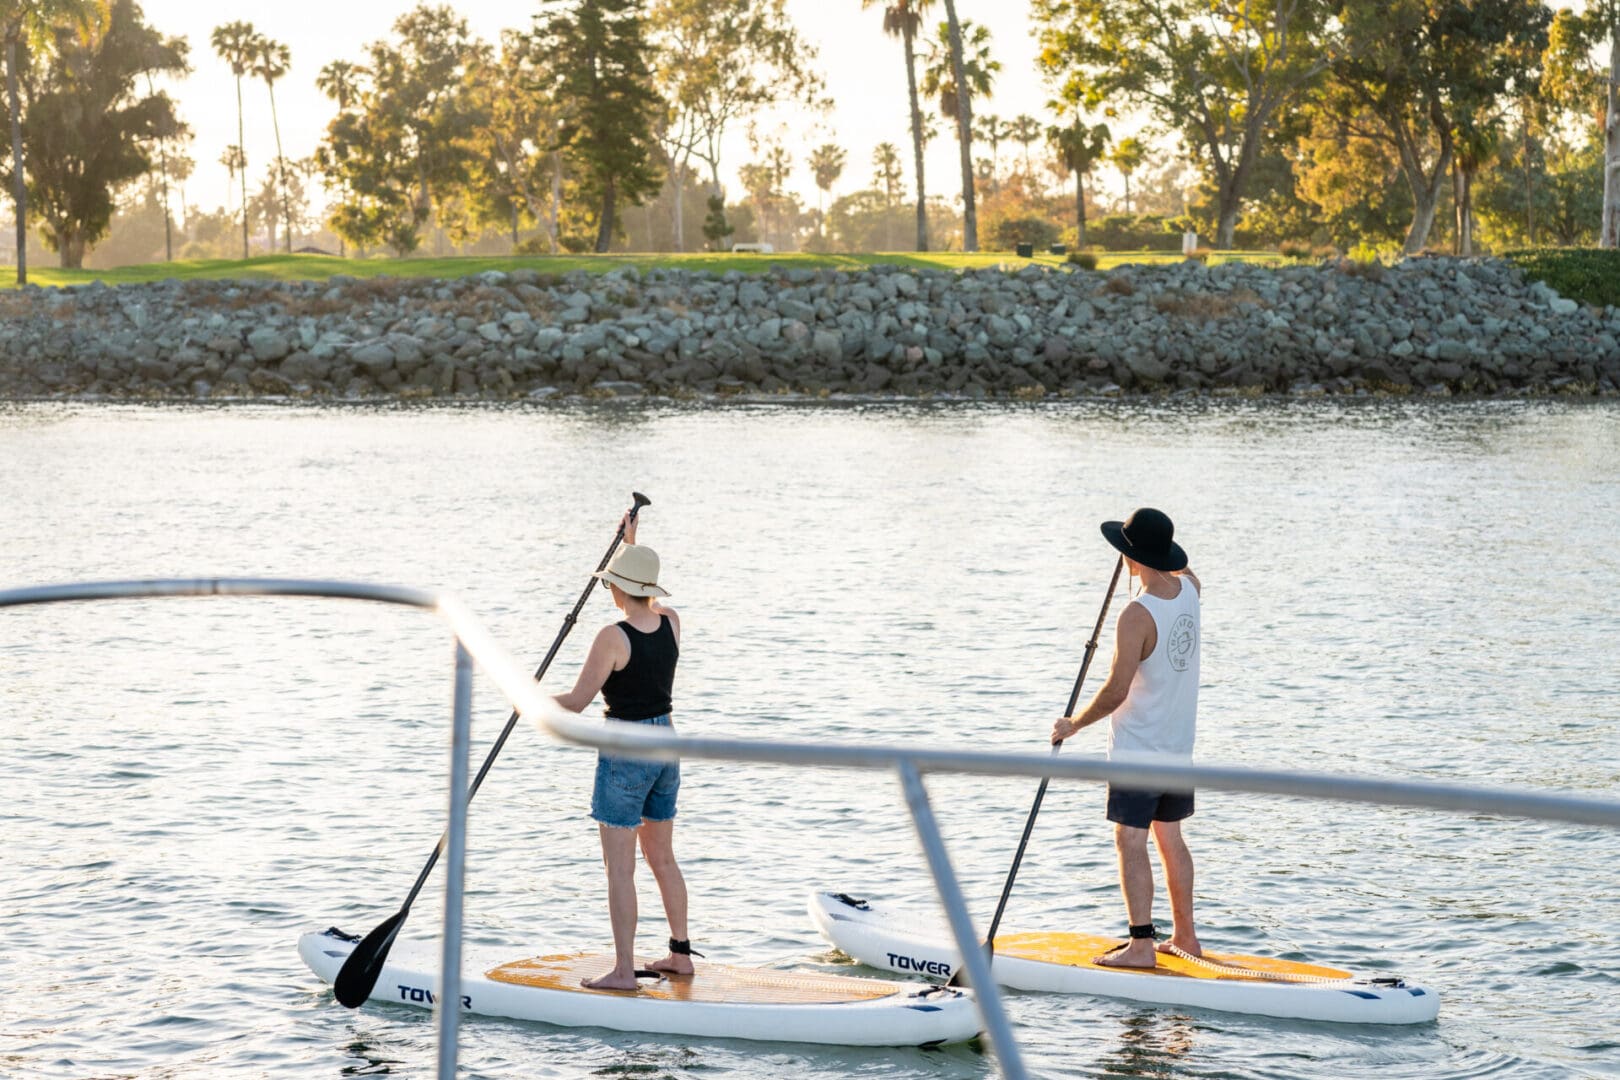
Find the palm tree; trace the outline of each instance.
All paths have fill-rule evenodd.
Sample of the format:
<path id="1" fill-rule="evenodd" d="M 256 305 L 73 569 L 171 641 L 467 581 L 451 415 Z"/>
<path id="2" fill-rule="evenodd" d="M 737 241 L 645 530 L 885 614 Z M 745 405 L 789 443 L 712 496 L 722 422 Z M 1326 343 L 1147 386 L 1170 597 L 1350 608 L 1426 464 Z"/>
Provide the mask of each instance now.
<path id="1" fill-rule="evenodd" d="M 193 174 L 195 167 L 195 160 L 186 152 L 179 152 L 169 159 L 169 172 L 179 189 L 180 201 L 180 217 L 182 225 L 189 224 L 189 205 L 186 194 L 186 182 Z"/>
<path id="2" fill-rule="evenodd" d="M 1125 214 L 1131 214 L 1130 180 L 1132 175 L 1146 160 L 1147 149 L 1140 139 L 1133 136 L 1121 140 L 1108 158 L 1120 172 L 1124 181 Z"/>
<path id="3" fill-rule="evenodd" d="M 822 216 L 822 233 L 825 237 L 824 204 L 824 196 L 829 194 L 832 186 L 840 177 L 847 160 L 846 151 L 835 144 L 827 143 L 813 150 L 808 160 L 818 189 L 818 211 Z"/>
<path id="4" fill-rule="evenodd" d="M 888 142 L 882 142 L 875 147 L 872 160 L 875 171 L 874 183 L 885 195 L 884 231 L 885 245 L 889 249 L 893 246 L 890 229 L 893 208 L 901 194 L 902 167 L 898 148 Z"/>
<path id="5" fill-rule="evenodd" d="M 237 21 L 215 28 L 211 35 L 211 43 L 217 55 L 229 64 L 236 80 L 239 127 L 239 140 L 235 148 L 239 156 L 239 169 L 241 180 L 243 259 L 249 257 L 248 218 L 248 203 L 246 181 L 246 161 L 242 149 L 245 145 L 245 127 L 242 97 L 242 77 L 251 72 L 259 49 L 260 38 L 250 22 Z"/>
<path id="6" fill-rule="evenodd" d="M 27 197 L 18 66 L 20 62 L 19 49 L 25 45 L 38 49 L 48 48 L 58 27 L 71 26 L 86 29 L 103 23 L 107 15 L 107 3 L 103 0 L 0 0 L 0 33 L 4 36 L 7 102 L 9 110 L 13 177 L 13 195 L 16 213 L 17 285 L 27 284 Z"/>
<path id="7" fill-rule="evenodd" d="M 245 157 L 238 145 L 228 145 L 218 161 L 227 168 L 229 179 L 226 204 L 228 209 L 230 197 L 234 194 L 237 174 L 245 171 Z M 244 200 L 245 198 L 245 184 L 244 186 Z"/>
<path id="8" fill-rule="evenodd" d="M 986 114 L 975 118 L 974 125 L 974 138 L 989 143 L 991 150 L 991 166 L 990 177 L 993 188 L 999 173 L 999 143 L 1008 136 L 1008 125 L 996 114 Z"/>
<path id="9" fill-rule="evenodd" d="M 925 186 L 924 151 L 926 140 L 919 97 L 915 61 L 915 40 L 920 31 L 922 14 L 933 5 L 934 0 L 862 0 L 862 10 L 877 6 L 884 7 L 883 31 L 890 36 L 898 38 L 903 42 L 908 89 L 917 191 L 916 220 L 916 250 L 923 253 L 929 250 Z"/>
<path id="10" fill-rule="evenodd" d="M 925 76 L 924 92 L 939 95 L 942 116 L 955 121 L 958 135 L 963 205 L 963 252 L 976 252 L 978 248 L 975 189 L 972 156 L 972 94 L 977 93 L 988 98 L 994 73 L 1000 70 L 1000 64 L 989 57 L 989 30 L 958 19 L 954 0 L 943 0 L 947 16 L 937 39 L 931 45 L 930 69 Z M 971 62 L 964 55 L 969 44 L 975 49 Z M 927 89 L 932 75 L 933 90 Z"/>
<path id="11" fill-rule="evenodd" d="M 258 37 L 252 67 L 253 74 L 265 81 L 268 90 L 277 150 L 277 174 L 280 188 L 286 251 L 290 253 L 292 249 L 292 234 L 286 168 L 279 132 L 279 124 L 274 94 L 274 83 L 286 75 L 290 68 L 290 51 L 287 45 L 265 37 Z"/>
<path id="12" fill-rule="evenodd" d="M 349 61 L 335 60 L 324 66 L 319 73 L 316 80 L 317 88 L 336 103 L 340 111 L 346 110 L 357 93 L 359 78 L 365 73 L 365 69 Z"/>
<path id="13" fill-rule="evenodd" d="M 1060 166 L 1074 176 L 1076 193 L 1077 248 L 1086 246 L 1086 219 L 1085 180 L 1103 157 L 1110 137 L 1109 129 L 1103 123 L 1087 127 L 1077 112 L 1068 125 L 1048 127 L 1046 135 Z"/>
<path id="14" fill-rule="evenodd" d="M 1021 114 L 1008 125 L 1006 135 L 1023 146 L 1023 153 L 1026 176 L 1033 175 L 1029 156 L 1029 147 L 1042 138 L 1042 129 L 1038 119 L 1027 114 Z"/>
<path id="15" fill-rule="evenodd" d="M 324 66 L 317 75 L 316 84 L 318 89 L 337 104 L 340 112 L 346 112 L 359 93 L 359 81 L 368 72 L 364 67 L 342 60 L 335 60 Z M 340 257 L 346 257 L 346 240 L 339 234 Z M 349 186 L 346 176 L 342 181 L 342 192 L 345 202 L 348 198 Z M 556 231 L 552 231 L 553 251 L 556 251 Z"/>

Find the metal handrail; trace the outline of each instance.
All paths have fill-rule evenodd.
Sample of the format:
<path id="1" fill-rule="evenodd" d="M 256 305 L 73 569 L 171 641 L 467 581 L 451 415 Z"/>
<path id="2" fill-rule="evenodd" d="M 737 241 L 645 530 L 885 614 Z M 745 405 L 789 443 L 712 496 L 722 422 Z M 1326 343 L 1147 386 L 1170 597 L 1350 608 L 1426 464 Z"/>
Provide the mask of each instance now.
<path id="1" fill-rule="evenodd" d="M 964 964 L 976 990 L 975 999 L 1002 1075 L 1020 1080 L 1027 1074 L 929 802 L 922 775 L 932 772 L 1104 781 L 1130 786 L 1175 789 L 1204 788 L 1509 816 L 1620 829 L 1620 801 L 1547 791 L 1511 791 L 1465 785 L 1180 763 L 1161 760 L 1106 761 L 1088 757 L 930 749 L 912 745 L 863 745 L 684 736 L 657 729 L 586 722 L 557 705 L 461 602 L 447 594 L 403 587 L 316 580 L 210 578 L 86 583 L 0 591 L 0 608 L 56 602 L 209 595 L 343 598 L 405 605 L 432 611 L 446 622 L 457 639 L 443 949 L 439 997 L 439 1077 L 449 1080 L 455 1075 L 459 1010 L 443 1004 L 459 1001 L 471 663 L 476 662 L 520 713 L 563 741 L 651 760 L 698 758 L 779 764 L 889 770 L 896 773 Z"/>

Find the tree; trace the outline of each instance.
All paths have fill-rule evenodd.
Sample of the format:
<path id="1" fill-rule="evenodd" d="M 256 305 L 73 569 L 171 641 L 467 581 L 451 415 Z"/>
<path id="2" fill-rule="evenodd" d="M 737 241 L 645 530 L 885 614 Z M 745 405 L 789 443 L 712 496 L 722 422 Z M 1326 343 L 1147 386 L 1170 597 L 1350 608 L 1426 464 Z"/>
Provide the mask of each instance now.
<path id="1" fill-rule="evenodd" d="M 211 35 L 211 44 L 217 55 L 229 65 L 235 78 L 238 110 L 239 136 L 236 148 L 243 156 L 240 167 L 242 207 L 242 247 L 244 260 L 249 256 L 248 205 L 245 149 L 245 122 L 242 95 L 242 78 L 250 72 L 257 53 L 260 39 L 252 24 L 244 21 L 236 21 L 215 28 Z"/>
<path id="2" fill-rule="evenodd" d="M 1126 214 L 1131 213 L 1130 179 L 1133 174 L 1147 159 L 1147 148 L 1139 138 L 1133 136 L 1120 140 L 1109 156 L 1109 160 L 1121 174 L 1124 184 L 1124 209 Z"/>
<path id="3" fill-rule="evenodd" d="M 1146 110 L 1181 132 L 1188 146 L 1203 158 L 1215 183 L 1218 208 L 1217 246 L 1229 249 L 1249 178 L 1277 115 L 1311 88 L 1325 67 L 1324 43 L 1328 0 L 1282 0 L 1259 6 L 1244 0 L 1033 0 L 1032 16 L 1038 28 L 1039 64 L 1065 100 L 1087 108 L 1104 107 L 1111 116 L 1119 103 Z"/>
<path id="4" fill-rule="evenodd" d="M 999 173 L 999 144 L 1007 138 L 1010 133 L 1008 124 L 995 114 L 981 114 L 974 119 L 974 139 L 989 143 L 991 151 L 989 178 L 992 187 L 995 187 Z"/>
<path id="5" fill-rule="evenodd" d="M 1023 147 L 1024 167 L 1026 175 L 1033 175 L 1029 155 L 1029 147 L 1042 138 L 1042 127 L 1035 117 L 1022 113 L 1007 125 L 1007 136 Z"/>
<path id="6" fill-rule="evenodd" d="M 607 252 L 615 235 L 617 206 L 621 198 L 634 206 L 657 191 L 662 181 L 654 162 L 655 144 L 653 129 L 660 104 L 645 57 L 648 51 L 645 28 L 636 0 L 547 0 L 544 15 L 538 18 L 536 41 L 546 54 L 569 58 L 553 75 L 552 90 L 565 117 L 558 140 L 580 176 L 583 193 L 599 205 L 595 251 Z"/>
<path id="7" fill-rule="evenodd" d="M 165 251 L 165 261 L 173 261 L 173 230 L 174 222 L 170 204 L 170 137 L 160 137 L 157 143 L 159 154 L 158 159 L 161 183 L 161 203 L 164 219 Z M 157 43 L 159 48 L 148 59 L 154 63 L 162 64 L 165 52 L 177 52 L 183 57 L 189 55 L 189 44 L 183 37 Z M 155 97 L 157 93 L 155 86 L 155 70 L 149 66 L 144 72 L 149 97 Z M 189 137 L 189 132 L 177 125 L 176 134 L 182 137 Z M 187 169 L 189 173 L 189 158 Z"/>
<path id="8" fill-rule="evenodd" d="M 167 160 L 168 174 L 179 188 L 180 200 L 180 222 L 183 227 L 189 223 L 190 211 L 186 191 L 186 181 L 190 179 L 195 169 L 195 160 L 190 154 L 182 151 L 171 154 Z M 182 133 L 181 140 L 189 140 L 189 133 Z"/>
<path id="9" fill-rule="evenodd" d="M 933 0 L 862 0 L 862 10 L 881 5 L 884 11 L 883 32 L 902 41 L 907 81 L 910 121 L 917 192 L 916 213 L 917 229 L 916 250 L 923 253 L 929 250 L 924 151 L 927 142 L 917 83 L 915 44 L 923 15 L 933 6 Z"/>
<path id="10" fill-rule="evenodd" d="M 898 149 L 892 143 L 884 142 L 875 147 L 872 160 L 874 168 L 873 185 L 883 193 L 885 211 L 892 212 L 902 193 L 902 183 L 901 164 Z M 893 249 L 893 240 L 887 226 L 892 213 L 885 213 L 884 249 Z"/>
<path id="11" fill-rule="evenodd" d="M 1077 112 L 1069 124 L 1047 128 L 1047 138 L 1061 166 L 1075 178 L 1077 246 L 1086 246 L 1086 219 L 1085 180 L 1103 159 L 1111 134 L 1105 124 L 1086 125 Z"/>
<path id="12" fill-rule="evenodd" d="M 713 193 L 707 200 L 707 213 L 703 228 L 703 232 L 711 251 L 726 251 L 726 240 L 735 232 L 735 228 L 727 222 L 725 214 L 725 202 L 723 196 Z"/>
<path id="13" fill-rule="evenodd" d="M 1543 89 L 1567 108 L 1582 98 L 1595 106 L 1601 92 L 1602 162 L 1603 193 L 1598 245 L 1609 249 L 1620 245 L 1620 0 L 1588 0 L 1582 12 L 1559 11 L 1551 24 L 1547 52 L 1548 78 L 1543 80 Z M 1591 63 L 1591 52 L 1607 43 L 1607 63 L 1602 69 Z"/>
<path id="14" fill-rule="evenodd" d="M 279 122 L 275 100 L 274 85 L 290 71 L 290 50 L 288 46 L 261 35 L 256 41 L 252 63 L 252 73 L 265 81 L 268 92 L 277 152 L 275 171 L 276 181 L 279 186 L 287 253 L 292 251 L 292 228 L 286 163 L 279 132 Z"/>
<path id="15" fill-rule="evenodd" d="M 809 162 L 817 187 L 821 194 L 818 198 L 818 212 L 824 213 L 823 196 L 830 193 L 832 186 L 840 177 L 847 160 L 847 152 L 836 144 L 828 143 L 819 147 L 810 154 Z"/>
<path id="16" fill-rule="evenodd" d="M 463 135 L 472 127 L 465 90 L 467 68 L 480 57 L 482 45 L 470 35 L 466 22 L 448 7 L 420 5 L 399 18 L 392 27 L 397 40 L 375 42 L 367 47 L 368 64 L 327 65 L 317 83 L 340 107 L 316 156 L 324 175 L 344 196 L 329 220 L 335 232 L 360 248 L 385 243 L 402 255 L 415 250 L 421 243 L 421 230 L 441 204 L 455 200 L 468 182 L 470 153 Z"/>
<path id="17" fill-rule="evenodd" d="M 1385 140 L 1395 152 L 1412 195 L 1414 210 L 1403 249 L 1409 254 L 1421 251 L 1428 240 L 1443 187 L 1457 155 L 1459 130 L 1472 138 L 1502 96 L 1510 96 L 1533 76 L 1529 67 L 1545 46 L 1550 13 L 1536 0 L 1336 0 L 1335 17 L 1342 28 L 1344 46 L 1333 58 L 1332 83 L 1323 106 L 1347 125 L 1359 114 L 1376 119 L 1375 130 L 1359 129 L 1357 135 Z"/>
<path id="18" fill-rule="evenodd" d="M 220 164 L 226 167 L 228 172 L 229 182 L 227 193 L 227 206 L 233 196 L 238 173 L 244 171 L 246 167 L 245 156 L 239 146 L 232 144 L 226 147 L 218 160 Z"/>
<path id="19" fill-rule="evenodd" d="M 509 227 L 515 248 L 522 218 L 545 223 L 552 251 L 559 251 L 558 207 L 553 203 L 547 212 L 548 195 L 561 193 L 550 184 L 557 175 L 553 161 L 561 152 L 551 147 L 562 117 L 545 87 L 550 75 L 530 36 L 506 30 L 498 56 L 486 51 L 466 70 L 467 113 L 474 118 L 462 138 L 470 153 L 468 202 L 476 222 Z"/>
<path id="20" fill-rule="evenodd" d="M 823 81 L 813 68 L 817 51 L 800 37 L 785 10 L 785 0 L 651 0 L 647 23 L 658 61 L 654 80 L 664 102 L 664 113 L 655 123 L 676 189 L 676 222 L 683 220 L 682 188 L 688 165 L 695 159 L 709 165 L 713 193 L 723 194 L 720 172 L 722 143 L 727 130 L 775 106 L 796 103 L 812 109 L 822 108 Z"/>
<path id="21" fill-rule="evenodd" d="M 956 105 L 953 116 L 957 123 L 964 213 L 963 222 L 963 251 L 974 252 L 978 251 L 977 220 L 972 159 L 972 114 L 970 83 L 972 75 L 964 60 L 964 25 L 958 18 L 954 0 L 945 0 L 952 78 L 955 88 Z M 983 93 L 988 96 L 988 83 Z M 988 63 L 983 70 L 989 73 Z M 983 41 L 989 41 L 987 32 Z"/>
<path id="22" fill-rule="evenodd" d="M 0 31 L 4 34 L 8 108 L 10 119 L 12 192 L 15 210 L 17 285 L 27 284 L 27 225 L 29 214 L 26 184 L 27 170 L 25 164 L 19 65 L 24 62 L 25 53 L 50 51 L 59 27 L 73 27 L 86 31 L 103 23 L 108 16 L 106 0 L 0 0 Z"/>
<path id="23" fill-rule="evenodd" d="M 30 153 L 27 162 L 28 196 L 44 226 L 44 239 L 66 268 L 81 268 L 86 250 L 105 235 L 116 210 L 118 191 L 152 170 L 149 147 L 178 131 L 180 125 L 166 95 L 139 93 L 140 77 L 149 72 L 178 75 L 187 72 L 185 41 L 164 38 L 146 24 L 133 0 L 112 0 L 105 22 L 86 32 L 61 34 L 53 57 L 41 73 L 21 127 Z"/>

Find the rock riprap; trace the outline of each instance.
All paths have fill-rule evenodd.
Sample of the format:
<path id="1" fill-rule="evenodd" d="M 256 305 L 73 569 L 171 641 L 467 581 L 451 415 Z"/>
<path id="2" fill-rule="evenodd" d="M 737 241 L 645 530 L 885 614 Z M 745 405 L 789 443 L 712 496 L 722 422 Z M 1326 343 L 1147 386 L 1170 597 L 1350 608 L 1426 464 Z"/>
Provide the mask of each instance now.
<path id="1" fill-rule="evenodd" d="M 1243 263 L 1122 266 L 1106 273 L 1038 268 L 957 272 L 879 267 L 851 272 L 784 268 L 759 276 L 664 270 L 550 277 L 526 269 L 447 280 L 384 277 L 288 283 L 201 281 L 23 290 L 0 295 L 0 397 L 277 398 L 472 397 L 495 399 L 775 394 L 987 397 L 1170 392 L 1495 394 L 1533 392 L 1615 395 L 1620 384 L 1620 309 L 1582 307 L 1500 261 L 1419 258 L 1387 268 L 1348 263 L 1272 268 Z"/>

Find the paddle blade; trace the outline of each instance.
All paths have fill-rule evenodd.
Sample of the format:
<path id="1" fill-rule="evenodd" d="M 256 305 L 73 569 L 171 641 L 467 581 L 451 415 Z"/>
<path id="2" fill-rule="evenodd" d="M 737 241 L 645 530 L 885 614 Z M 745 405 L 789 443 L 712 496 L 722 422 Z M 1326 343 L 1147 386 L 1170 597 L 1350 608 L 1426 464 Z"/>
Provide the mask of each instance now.
<path id="1" fill-rule="evenodd" d="M 962 961 L 944 985 L 948 988 L 955 989 L 969 988 L 971 985 L 965 961 Z M 994 956 L 993 946 L 987 944 L 985 948 L 987 962 L 993 962 Z"/>
<path id="2" fill-rule="evenodd" d="M 334 982 L 334 994 L 341 1004 L 349 1008 L 357 1008 L 368 999 L 377 982 L 389 952 L 407 913 L 404 908 L 373 929 L 354 949 L 339 971 Z"/>

